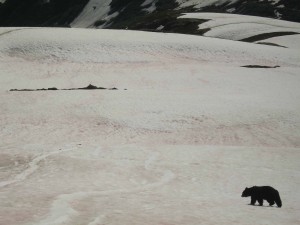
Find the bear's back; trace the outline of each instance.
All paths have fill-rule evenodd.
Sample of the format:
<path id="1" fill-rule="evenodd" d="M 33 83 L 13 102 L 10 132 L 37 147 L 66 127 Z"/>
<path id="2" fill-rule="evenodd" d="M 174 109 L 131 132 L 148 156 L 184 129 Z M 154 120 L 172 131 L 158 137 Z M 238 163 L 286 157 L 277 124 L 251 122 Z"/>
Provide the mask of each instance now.
<path id="1" fill-rule="evenodd" d="M 270 198 L 268 197 L 272 198 L 279 193 L 278 192 L 278 191 L 272 187 L 270 186 L 256 186 L 252 187 L 252 195 L 257 196 L 261 196 L 265 198 Z"/>

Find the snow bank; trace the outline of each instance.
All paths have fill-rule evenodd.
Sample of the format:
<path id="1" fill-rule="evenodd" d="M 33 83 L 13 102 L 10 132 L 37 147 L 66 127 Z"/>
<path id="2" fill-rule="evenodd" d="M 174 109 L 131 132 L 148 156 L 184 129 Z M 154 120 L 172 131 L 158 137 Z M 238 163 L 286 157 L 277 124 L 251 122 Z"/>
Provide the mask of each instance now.
<path id="1" fill-rule="evenodd" d="M 284 65 L 297 65 L 299 58 L 299 52 L 287 50 L 287 54 L 279 54 L 285 50 L 224 40 L 220 40 L 202 37 L 183 35 L 149 33 L 136 31 L 95 30 L 73 29 L 28 29 L 27 28 L 11 32 L 1 37 L 0 49 L 2 57 L 6 55 L 31 60 L 59 61 L 63 60 L 72 62 L 115 63 L 136 63 L 159 62 L 163 60 L 170 62 L 174 60 L 178 62 L 193 60 L 200 62 L 224 63 L 240 65 L 246 62 L 256 64 L 261 62 L 268 65 L 271 65 L 280 63 Z"/>

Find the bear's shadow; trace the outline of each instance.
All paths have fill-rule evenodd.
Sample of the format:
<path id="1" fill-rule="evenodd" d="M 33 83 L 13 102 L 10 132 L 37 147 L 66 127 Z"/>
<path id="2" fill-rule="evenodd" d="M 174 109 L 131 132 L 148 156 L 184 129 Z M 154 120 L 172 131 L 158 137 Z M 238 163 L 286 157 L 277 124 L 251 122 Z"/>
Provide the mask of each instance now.
<path id="1" fill-rule="evenodd" d="M 247 204 L 248 205 L 256 207 L 268 207 L 266 208 L 272 207 L 276 207 L 276 206 L 262 205 L 262 206 L 255 204 L 257 205 Z"/>

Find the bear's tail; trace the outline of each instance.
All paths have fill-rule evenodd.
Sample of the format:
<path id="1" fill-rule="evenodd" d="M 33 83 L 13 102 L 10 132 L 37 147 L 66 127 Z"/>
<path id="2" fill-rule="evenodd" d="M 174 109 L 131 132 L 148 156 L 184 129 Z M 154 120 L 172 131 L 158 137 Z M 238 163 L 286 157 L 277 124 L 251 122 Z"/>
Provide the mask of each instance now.
<path id="1" fill-rule="evenodd" d="M 275 201 L 278 207 L 282 207 L 282 202 L 278 191 L 276 191 L 275 197 Z"/>

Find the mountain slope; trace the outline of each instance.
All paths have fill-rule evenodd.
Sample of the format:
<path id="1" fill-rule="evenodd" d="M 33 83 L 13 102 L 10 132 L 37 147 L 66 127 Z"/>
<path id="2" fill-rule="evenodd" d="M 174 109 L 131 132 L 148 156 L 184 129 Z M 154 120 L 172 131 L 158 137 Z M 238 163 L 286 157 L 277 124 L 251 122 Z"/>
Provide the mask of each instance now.
<path id="1" fill-rule="evenodd" d="M 0 26 L 60 26 L 91 27 L 120 28 L 122 29 L 134 27 L 139 22 L 139 29 L 147 29 L 152 25 L 150 19 L 152 19 L 152 23 L 159 23 L 166 27 L 166 23 L 173 22 L 173 28 L 176 24 L 176 19 L 181 13 L 198 12 L 207 12 L 230 13 L 260 16 L 300 22 L 300 2 L 296 0 L 200 0 L 133 0 L 129 1 L 113 0 L 80 0 L 72 1 L 68 0 L 64 1 L 54 0 L 31 0 L 27 1 L 15 0 L 6 0 L 2 5 L 0 2 Z M 176 26 L 182 26 L 181 23 Z"/>
<path id="2" fill-rule="evenodd" d="M 68 26 L 78 15 L 82 10 L 83 7 L 87 4 L 88 0 L 48 0 L 43 1 L 39 0 L 7 0 L 1 5 L 0 3 L 0 26 Z"/>
<path id="3" fill-rule="evenodd" d="M 300 24 L 298 23 L 261 17 L 240 15 L 233 14 L 213 13 L 188 13 L 179 17 L 178 19 L 186 19 L 199 20 L 199 26 L 197 27 L 197 31 L 202 32 L 204 36 L 216 37 L 217 38 L 253 42 L 277 36 L 299 34 L 300 32 Z"/>

